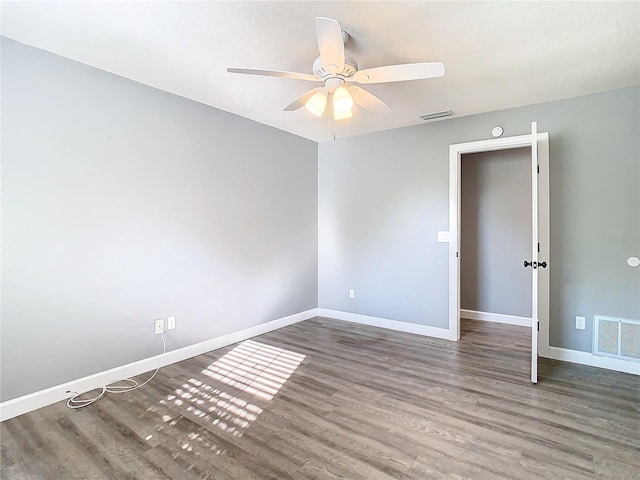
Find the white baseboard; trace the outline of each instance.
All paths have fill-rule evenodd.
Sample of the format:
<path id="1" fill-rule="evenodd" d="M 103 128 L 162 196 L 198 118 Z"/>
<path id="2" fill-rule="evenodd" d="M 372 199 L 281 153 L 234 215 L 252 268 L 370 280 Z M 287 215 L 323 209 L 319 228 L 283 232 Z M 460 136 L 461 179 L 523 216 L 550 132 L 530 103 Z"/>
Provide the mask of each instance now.
<path id="1" fill-rule="evenodd" d="M 82 392 L 94 389 L 117 380 L 142 374 L 156 369 L 161 356 L 157 355 L 135 362 L 91 375 L 0 403 L 0 422 L 68 398 L 67 390 Z M 318 309 L 314 308 L 306 311 L 264 323 L 219 337 L 192 345 L 167 352 L 164 357 L 163 366 L 179 362 L 195 356 L 233 344 L 292 324 L 318 316 Z"/>
<path id="2" fill-rule="evenodd" d="M 531 318 L 518 316 L 493 313 L 460 309 L 460 317 L 472 320 L 486 321 L 513 325 L 531 327 Z"/>
<path id="3" fill-rule="evenodd" d="M 382 318 L 328 309 L 316 308 L 261 324 L 213 339 L 171 351 L 166 353 L 163 362 L 163 366 L 171 364 L 257 336 L 301 321 L 320 316 L 397 331 L 451 340 L 455 340 L 448 329 L 415 324 Z M 118 367 L 0 403 L 0 422 L 68 398 L 67 390 L 82 392 L 90 390 L 120 379 L 142 374 L 155 369 L 160 359 L 159 355 Z M 550 346 L 548 358 L 640 375 L 640 363 L 631 362 L 614 358 L 597 356 L 589 353 Z M 464 317 L 468 311 L 464 310 L 460 312 Z"/>
<path id="4" fill-rule="evenodd" d="M 341 311 L 319 308 L 318 316 L 326 317 L 361 324 L 409 333 L 445 339 L 453 340 L 448 329 L 421 325 Z M 640 375 L 640 363 L 631 362 L 614 358 L 598 356 L 591 353 L 560 348 L 550 346 L 548 355 L 540 355 L 549 358 L 633 374 Z M 523 317 L 517 317 L 498 314 L 485 314 L 485 312 L 477 312 L 462 310 L 461 314 L 466 318 L 525 326 L 530 326 L 531 318 Z M 465 317 L 468 312 L 482 314 L 480 318 Z M 546 349 L 541 349 L 541 354 Z M 506 319 L 500 317 L 507 317 Z"/>
<path id="5" fill-rule="evenodd" d="M 450 329 L 422 325 L 382 318 L 334 310 L 318 308 L 318 316 L 321 316 L 371 326 L 409 333 L 451 340 L 456 340 L 451 336 Z"/>
<path id="6" fill-rule="evenodd" d="M 640 375 L 640 363 L 613 358 L 595 355 L 593 353 L 573 350 L 550 346 L 549 349 L 549 358 L 568 362 L 575 363 L 617 371 L 636 375 Z"/>

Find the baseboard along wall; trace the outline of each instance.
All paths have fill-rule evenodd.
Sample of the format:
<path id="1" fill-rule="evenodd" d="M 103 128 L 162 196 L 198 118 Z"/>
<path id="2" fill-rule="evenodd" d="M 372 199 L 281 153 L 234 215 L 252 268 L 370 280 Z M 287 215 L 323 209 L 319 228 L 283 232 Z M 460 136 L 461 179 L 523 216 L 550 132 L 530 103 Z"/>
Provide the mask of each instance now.
<path id="1" fill-rule="evenodd" d="M 595 367 L 636 375 L 640 375 L 640 363 L 614 358 L 596 355 L 590 352 L 586 352 L 573 350 L 550 346 L 548 358 Z"/>
<path id="2" fill-rule="evenodd" d="M 309 310 L 261 324 L 220 337 L 168 352 L 165 355 L 162 366 L 173 364 L 277 329 L 319 316 L 402 332 L 450 340 L 454 340 L 449 329 L 422 325 L 353 313 L 321 308 Z M 120 379 L 138 375 L 154 370 L 158 365 L 161 355 L 152 357 L 82 378 L 0 403 L 0 422 L 68 398 L 67 391 L 88 391 Z M 548 358 L 628 373 L 640 376 L 640 364 L 614 358 L 598 356 L 591 353 L 554 347 L 549 347 Z M 530 318 L 461 310 L 461 316 L 470 319 L 526 326 L 530 325 Z"/>
<path id="3" fill-rule="evenodd" d="M 142 360 L 101 372 L 42 390 L 0 403 L 0 422 L 17 416 L 69 398 L 67 391 L 86 392 L 121 379 L 138 375 L 157 369 L 162 355 L 157 355 Z M 316 317 L 318 312 L 316 308 L 271 321 L 189 346 L 166 352 L 162 364 L 164 366 L 179 362 L 268 332 L 305 320 Z"/>
<path id="4" fill-rule="evenodd" d="M 451 337 L 450 329 L 416 324 L 394 320 L 334 310 L 319 308 L 318 311 L 319 316 L 382 328 L 403 332 L 451 340 L 456 340 Z"/>
<path id="5" fill-rule="evenodd" d="M 485 312 L 461 309 L 459 314 L 463 318 L 472 320 L 485 321 L 521 326 L 531 326 L 531 318 L 519 316 L 494 313 Z"/>
<path id="6" fill-rule="evenodd" d="M 600 356 L 587 352 L 573 350 L 550 346 L 548 349 L 548 354 L 544 354 L 542 348 L 538 356 L 552 359 L 612 370 L 625 373 L 640 375 L 640 364 L 615 358 Z M 524 317 L 460 309 L 460 316 L 467 319 L 530 327 L 532 320 L 528 317 Z"/>

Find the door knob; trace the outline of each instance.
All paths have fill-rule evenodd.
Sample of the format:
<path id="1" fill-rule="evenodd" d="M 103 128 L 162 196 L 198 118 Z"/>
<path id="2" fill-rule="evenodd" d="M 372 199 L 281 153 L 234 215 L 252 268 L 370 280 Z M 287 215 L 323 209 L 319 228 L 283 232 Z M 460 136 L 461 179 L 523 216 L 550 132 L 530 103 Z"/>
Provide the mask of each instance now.
<path id="1" fill-rule="evenodd" d="M 525 268 L 531 266 L 535 269 L 539 267 L 542 268 L 546 268 L 548 264 L 547 263 L 546 261 L 540 262 L 529 262 L 525 260 L 524 262 L 524 266 Z"/>

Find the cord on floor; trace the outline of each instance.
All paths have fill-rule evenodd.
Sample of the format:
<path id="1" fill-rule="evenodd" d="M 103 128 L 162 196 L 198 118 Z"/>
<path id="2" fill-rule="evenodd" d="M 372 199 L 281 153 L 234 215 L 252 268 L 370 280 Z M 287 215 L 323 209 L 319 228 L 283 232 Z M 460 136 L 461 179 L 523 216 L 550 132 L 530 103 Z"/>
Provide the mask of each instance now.
<path id="1" fill-rule="evenodd" d="M 78 398 L 95 389 L 89 390 L 90 391 L 80 393 L 72 391 L 65 392 L 75 394 L 67 400 L 67 405 L 69 408 L 76 409 L 85 407 L 94 403 L 101 398 L 107 393 L 126 393 L 142 387 L 152 380 L 162 366 L 166 350 L 166 344 L 164 334 L 161 334 L 161 338 L 163 343 L 163 349 L 158 367 L 156 369 L 150 378 L 139 385 L 136 380 L 129 378 L 118 380 L 97 388 L 100 389 L 100 393 L 94 397 L 83 399 Z"/>

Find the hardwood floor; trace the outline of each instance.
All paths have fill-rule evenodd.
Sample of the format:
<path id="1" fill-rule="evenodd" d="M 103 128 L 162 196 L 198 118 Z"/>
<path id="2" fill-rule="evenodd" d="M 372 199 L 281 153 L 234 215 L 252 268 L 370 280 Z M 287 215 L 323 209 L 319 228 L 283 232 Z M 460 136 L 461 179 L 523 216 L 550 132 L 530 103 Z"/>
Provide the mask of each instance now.
<path id="1" fill-rule="evenodd" d="M 637 479 L 640 471 L 640 379 L 636 376 L 541 359 L 538 385 L 529 384 L 528 337 L 526 328 L 464 320 L 461 340 L 455 343 L 321 318 L 300 323 L 162 369 L 154 380 L 141 389 L 124 395 L 109 395 L 88 408 L 71 410 L 62 402 L 1 423 L 1 478 L 6 479 L 308 479 L 537 479 Z"/>

